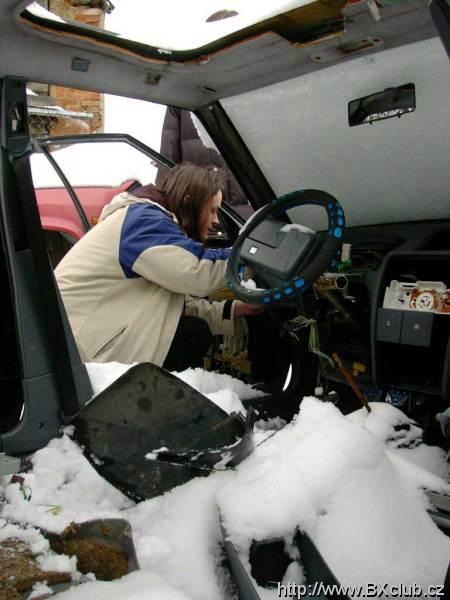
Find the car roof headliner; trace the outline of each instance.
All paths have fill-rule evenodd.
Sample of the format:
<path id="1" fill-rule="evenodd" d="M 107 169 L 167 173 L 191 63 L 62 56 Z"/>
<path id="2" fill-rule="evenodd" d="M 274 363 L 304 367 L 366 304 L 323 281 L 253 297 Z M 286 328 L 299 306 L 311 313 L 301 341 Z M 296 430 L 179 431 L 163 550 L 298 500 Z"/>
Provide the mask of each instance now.
<path id="1" fill-rule="evenodd" d="M 372 36 L 381 38 L 383 43 L 370 51 L 384 50 L 421 40 L 437 35 L 429 15 L 428 0 L 412 0 L 385 8 L 384 13 L 388 17 L 377 23 L 364 2 L 345 7 L 345 22 L 341 14 L 342 0 L 331 0 L 320 13 L 321 2 L 315 2 L 296 10 L 314 10 L 314 22 L 307 41 L 294 42 L 295 34 L 282 37 L 269 22 L 267 32 L 250 27 L 244 33 L 244 39 L 224 39 L 221 47 L 204 48 L 201 58 L 185 57 L 155 58 L 150 51 L 146 57 L 132 49 L 115 46 L 113 38 L 108 43 L 91 35 L 87 36 L 69 32 L 54 31 L 39 24 L 27 22 L 20 16 L 29 1 L 5 0 L 0 4 L 0 34 L 4 49 L 0 56 L 0 76 L 16 76 L 24 79 L 138 98 L 188 108 L 194 110 L 215 100 L 231 96 L 330 66 L 334 63 L 311 60 L 311 54 L 331 51 L 339 55 L 339 63 L 353 59 L 353 52 L 336 53 L 336 48 Z M 90 61 L 88 72 L 73 71 L 71 67 L 74 58 L 82 58 Z M 324 34 L 331 15 L 335 15 L 336 23 L 346 27 L 346 31 Z M 308 13 L 300 13 L 296 15 L 298 30 L 312 16 Z M 320 29 L 322 34 L 314 35 Z"/>

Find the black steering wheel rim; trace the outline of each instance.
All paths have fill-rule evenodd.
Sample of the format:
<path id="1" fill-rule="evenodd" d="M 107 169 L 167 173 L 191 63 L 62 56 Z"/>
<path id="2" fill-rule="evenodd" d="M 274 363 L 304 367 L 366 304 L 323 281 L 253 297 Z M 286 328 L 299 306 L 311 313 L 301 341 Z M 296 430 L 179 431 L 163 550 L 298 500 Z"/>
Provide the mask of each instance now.
<path id="1" fill-rule="evenodd" d="M 341 245 L 345 224 L 344 212 L 339 202 L 329 193 L 315 189 L 294 191 L 276 199 L 256 212 L 245 224 L 232 248 L 227 267 L 227 282 L 237 298 L 247 303 L 267 305 L 274 303 L 292 302 L 296 295 L 300 294 L 312 284 L 334 261 Z M 253 290 L 243 286 L 240 278 L 241 256 L 242 245 L 252 232 L 268 217 L 273 217 L 291 208 L 299 207 L 305 205 L 315 205 L 324 208 L 328 217 L 328 228 L 325 239 L 320 249 L 308 265 L 288 281 L 276 288 L 259 289 Z"/>

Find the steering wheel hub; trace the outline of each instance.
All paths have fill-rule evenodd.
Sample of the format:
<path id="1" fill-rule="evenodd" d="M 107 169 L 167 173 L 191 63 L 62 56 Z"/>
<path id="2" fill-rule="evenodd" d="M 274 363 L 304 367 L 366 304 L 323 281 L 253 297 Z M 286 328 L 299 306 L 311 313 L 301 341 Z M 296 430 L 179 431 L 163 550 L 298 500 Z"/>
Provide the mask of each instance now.
<path id="1" fill-rule="evenodd" d="M 323 191 L 311 189 L 292 192 L 275 200 L 255 213 L 244 226 L 232 249 L 227 268 L 227 279 L 237 298 L 249 303 L 269 305 L 270 303 L 291 301 L 313 283 L 333 262 L 340 247 L 345 225 L 345 219 L 342 207 L 334 197 Z M 327 231 L 319 234 L 302 225 L 288 224 L 275 218 L 289 209 L 306 205 L 314 205 L 322 207 L 327 212 L 328 222 Z M 255 274 L 268 287 L 252 289 L 249 285 L 244 285 L 243 278 L 246 266 L 250 267 Z"/>

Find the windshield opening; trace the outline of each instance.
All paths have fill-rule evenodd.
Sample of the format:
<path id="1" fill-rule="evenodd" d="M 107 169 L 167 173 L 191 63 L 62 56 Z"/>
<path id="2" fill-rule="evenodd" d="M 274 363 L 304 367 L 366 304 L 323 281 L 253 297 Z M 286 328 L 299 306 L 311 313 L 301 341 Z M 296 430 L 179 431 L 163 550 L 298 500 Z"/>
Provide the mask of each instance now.
<path id="1" fill-rule="evenodd" d="M 449 96 L 448 59 L 439 38 L 432 39 L 380 52 L 370 57 L 364 56 L 258 90 L 223 100 L 222 105 L 255 158 L 277 196 L 301 189 L 317 188 L 334 195 L 343 205 L 349 226 L 450 217 L 448 151 L 450 144 L 450 127 L 446 100 Z M 350 127 L 348 120 L 349 101 L 406 83 L 405 77 L 415 85 L 417 109 L 399 117 L 375 121 L 362 127 Z M 323 226 L 314 210 L 302 210 L 301 223 L 319 230 Z M 288 212 L 293 222 L 299 222 L 298 208 Z"/>

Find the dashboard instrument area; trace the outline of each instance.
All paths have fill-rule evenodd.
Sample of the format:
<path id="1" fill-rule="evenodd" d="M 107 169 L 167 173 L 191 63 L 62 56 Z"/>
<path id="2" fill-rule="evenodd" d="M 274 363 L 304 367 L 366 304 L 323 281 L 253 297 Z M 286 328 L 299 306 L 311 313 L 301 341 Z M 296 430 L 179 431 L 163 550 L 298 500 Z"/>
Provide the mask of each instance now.
<path id="1" fill-rule="evenodd" d="M 341 369 L 335 361 L 319 360 L 320 389 L 325 397 L 334 389 L 340 397 L 354 396 L 343 374 L 348 373 L 367 401 L 385 400 L 397 406 L 424 424 L 435 422 L 437 414 L 446 410 L 450 401 L 450 222 L 435 222 L 384 225 L 347 229 L 340 259 L 333 273 L 324 273 L 304 296 L 308 311 L 317 323 L 320 350 L 329 357 L 339 357 Z M 357 408 L 354 397 L 351 409 Z"/>

